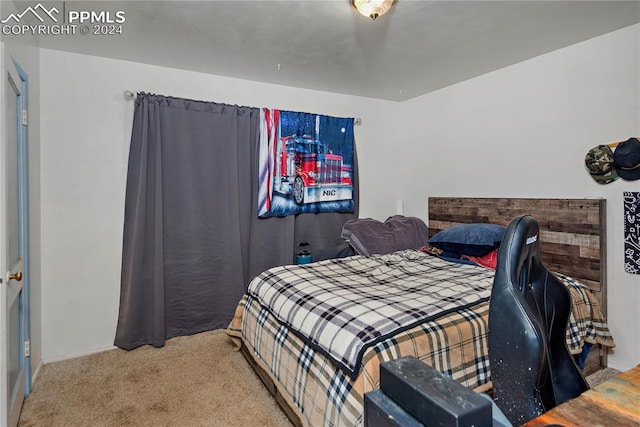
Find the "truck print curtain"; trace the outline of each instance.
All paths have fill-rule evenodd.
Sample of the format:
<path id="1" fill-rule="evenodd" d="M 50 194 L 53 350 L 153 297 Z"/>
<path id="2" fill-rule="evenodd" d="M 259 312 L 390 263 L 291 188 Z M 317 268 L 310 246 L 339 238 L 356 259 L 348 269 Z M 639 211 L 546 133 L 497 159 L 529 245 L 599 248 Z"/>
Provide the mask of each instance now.
<path id="1" fill-rule="evenodd" d="M 259 174 L 258 214 L 261 218 L 304 213 L 335 212 L 354 212 L 354 150 L 353 119 L 263 108 L 260 113 Z"/>

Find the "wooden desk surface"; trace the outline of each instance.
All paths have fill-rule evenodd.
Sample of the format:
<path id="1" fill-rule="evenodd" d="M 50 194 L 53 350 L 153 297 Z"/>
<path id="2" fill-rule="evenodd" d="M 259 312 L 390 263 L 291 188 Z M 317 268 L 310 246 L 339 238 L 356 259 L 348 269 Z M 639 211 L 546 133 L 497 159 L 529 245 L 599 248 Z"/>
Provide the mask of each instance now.
<path id="1" fill-rule="evenodd" d="M 628 371 L 621 373 L 582 394 L 578 397 L 560 405 L 540 416 L 524 424 L 523 427 L 542 427 L 555 424 L 566 427 L 575 426 L 640 426 L 640 365 Z"/>

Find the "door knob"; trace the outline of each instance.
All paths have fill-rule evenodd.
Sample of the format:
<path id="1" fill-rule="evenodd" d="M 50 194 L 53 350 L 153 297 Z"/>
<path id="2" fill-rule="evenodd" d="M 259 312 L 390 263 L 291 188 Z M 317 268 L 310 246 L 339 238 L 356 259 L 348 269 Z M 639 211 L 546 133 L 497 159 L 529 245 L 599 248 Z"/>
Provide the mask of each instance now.
<path id="1" fill-rule="evenodd" d="M 23 274 L 20 270 L 19 272 L 12 274 L 9 275 L 9 280 L 12 280 L 21 281 L 22 279 Z"/>

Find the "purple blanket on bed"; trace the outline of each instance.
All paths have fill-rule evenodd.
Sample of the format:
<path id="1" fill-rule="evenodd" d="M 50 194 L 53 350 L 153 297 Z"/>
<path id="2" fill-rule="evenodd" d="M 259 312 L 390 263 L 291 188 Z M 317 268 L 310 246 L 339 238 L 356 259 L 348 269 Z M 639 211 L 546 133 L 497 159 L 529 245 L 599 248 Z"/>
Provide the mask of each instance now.
<path id="1" fill-rule="evenodd" d="M 368 218 L 350 220 L 345 223 L 342 230 L 341 237 L 348 241 L 358 254 L 368 256 L 375 254 L 385 254 L 404 249 L 419 249 L 427 244 L 429 238 L 427 225 L 419 218 L 396 215 L 387 219 L 384 223 L 374 219 Z"/>

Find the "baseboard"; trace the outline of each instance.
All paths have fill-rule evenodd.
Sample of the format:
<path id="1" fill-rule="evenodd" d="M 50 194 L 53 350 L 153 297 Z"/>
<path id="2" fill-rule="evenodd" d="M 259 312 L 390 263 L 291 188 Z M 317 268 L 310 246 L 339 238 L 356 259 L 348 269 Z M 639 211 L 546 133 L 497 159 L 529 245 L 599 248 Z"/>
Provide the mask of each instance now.
<path id="1" fill-rule="evenodd" d="M 119 348 L 115 346 L 110 346 L 102 349 L 98 349 L 86 352 L 68 355 L 49 358 L 43 359 L 43 364 L 47 364 L 66 360 L 73 359 L 107 351 Z"/>
<path id="2" fill-rule="evenodd" d="M 41 370 L 44 365 L 43 361 L 41 360 L 38 364 L 36 368 L 32 371 L 31 382 L 31 387 L 32 389 L 34 385 L 39 374 Z"/>

